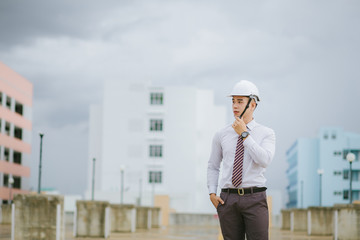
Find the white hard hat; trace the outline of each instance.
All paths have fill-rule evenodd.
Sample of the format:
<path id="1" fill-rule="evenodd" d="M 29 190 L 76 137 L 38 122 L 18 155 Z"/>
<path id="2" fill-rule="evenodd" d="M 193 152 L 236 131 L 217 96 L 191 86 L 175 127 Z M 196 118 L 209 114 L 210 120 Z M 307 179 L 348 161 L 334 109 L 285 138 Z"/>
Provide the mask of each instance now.
<path id="1" fill-rule="evenodd" d="M 245 80 L 241 80 L 235 85 L 229 97 L 236 96 L 245 96 L 250 97 L 256 100 L 256 101 L 260 101 L 258 87 L 257 89 L 256 85 L 249 81 Z"/>

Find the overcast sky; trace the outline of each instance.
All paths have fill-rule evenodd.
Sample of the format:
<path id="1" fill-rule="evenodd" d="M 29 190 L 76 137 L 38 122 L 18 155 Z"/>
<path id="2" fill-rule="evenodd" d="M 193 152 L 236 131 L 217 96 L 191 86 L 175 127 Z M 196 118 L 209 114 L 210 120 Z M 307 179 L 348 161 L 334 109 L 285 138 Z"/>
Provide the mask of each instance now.
<path id="1" fill-rule="evenodd" d="M 44 150 L 43 187 L 55 187 L 63 193 L 82 193 L 85 188 L 88 157 L 88 119 L 89 105 L 101 102 L 103 80 L 110 78 L 121 80 L 135 75 L 150 80 L 156 85 L 190 85 L 215 91 L 216 104 L 227 105 L 230 113 L 231 103 L 226 96 L 237 81 L 247 79 L 258 85 L 262 100 L 255 115 L 257 121 L 274 129 L 277 135 L 277 150 L 275 158 L 267 173 L 269 188 L 284 190 L 287 184 L 285 152 L 298 137 L 315 137 L 320 126 L 341 126 L 347 131 L 360 132 L 360 113 L 358 105 L 360 98 L 359 60 L 360 52 L 360 5 L 359 1 L 304 0 L 294 1 L 152 1 L 69 1 L 33 1 L 1 0 L 0 5 L 0 60 L 29 80 L 34 84 L 32 160 L 32 185 L 36 191 L 39 144 L 38 131 L 44 131 Z"/>

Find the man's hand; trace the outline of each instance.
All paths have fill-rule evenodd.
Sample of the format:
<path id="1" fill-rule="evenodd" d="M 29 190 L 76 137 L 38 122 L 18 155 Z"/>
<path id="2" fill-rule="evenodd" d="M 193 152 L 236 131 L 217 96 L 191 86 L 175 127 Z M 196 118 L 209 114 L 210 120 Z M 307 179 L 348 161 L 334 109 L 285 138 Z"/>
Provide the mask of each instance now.
<path id="1" fill-rule="evenodd" d="M 218 195 L 217 197 L 215 193 L 211 193 L 213 194 L 210 194 L 210 199 L 216 209 L 218 207 L 219 203 L 224 204 L 224 202 Z"/>
<path id="2" fill-rule="evenodd" d="M 242 132 L 247 131 L 247 128 L 245 123 L 241 117 L 241 119 L 237 116 L 235 116 L 235 120 L 233 124 L 232 125 L 233 129 L 235 130 L 238 135 L 241 135 Z"/>

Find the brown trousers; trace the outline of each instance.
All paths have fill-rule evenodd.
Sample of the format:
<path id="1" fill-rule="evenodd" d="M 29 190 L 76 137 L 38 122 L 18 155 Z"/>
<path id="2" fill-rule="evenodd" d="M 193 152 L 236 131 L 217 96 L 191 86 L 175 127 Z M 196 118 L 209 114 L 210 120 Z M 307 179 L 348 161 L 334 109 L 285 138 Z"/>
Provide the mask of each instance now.
<path id="1" fill-rule="evenodd" d="M 235 193 L 229 193 L 221 192 L 220 197 L 224 200 L 224 204 L 219 204 L 217 211 L 219 216 L 220 224 L 224 240 L 244 240 L 246 235 L 246 240 L 268 240 L 269 216 L 266 195 L 266 191 L 249 194 L 246 194 L 241 196 Z"/>

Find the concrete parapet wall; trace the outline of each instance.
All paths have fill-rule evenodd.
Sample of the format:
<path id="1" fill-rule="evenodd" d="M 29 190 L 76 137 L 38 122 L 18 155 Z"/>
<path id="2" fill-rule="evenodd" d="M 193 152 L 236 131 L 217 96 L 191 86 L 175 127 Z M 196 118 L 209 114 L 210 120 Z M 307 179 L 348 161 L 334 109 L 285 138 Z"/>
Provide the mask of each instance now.
<path id="1" fill-rule="evenodd" d="M 336 210 L 332 207 L 309 207 L 308 209 L 311 213 L 310 221 L 309 225 L 311 229 L 308 229 L 308 232 L 312 235 L 333 235 L 334 231 L 333 232 L 334 228 L 334 210 Z"/>
<path id="2" fill-rule="evenodd" d="M 76 237 L 105 237 L 108 233 L 106 228 L 106 224 L 110 224 L 110 219 L 107 219 L 106 209 L 110 207 L 109 202 L 101 201 L 77 201 L 76 204 L 77 211 L 76 216 Z"/>
<path id="3" fill-rule="evenodd" d="M 338 235 L 338 239 L 341 240 L 359 240 L 360 238 L 360 205 L 336 205 L 335 208 L 337 208 L 338 214 L 337 227 Z"/>
<path id="4" fill-rule="evenodd" d="M 66 212 L 66 210 L 64 214 L 65 216 L 65 224 L 70 226 L 74 224 L 74 214 L 76 213 L 72 212 Z"/>
<path id="5" fill-rule="evenodd" d="M 11 224 L 14 224 L 14 240 L 31 240 L 35 239 L 40 240 L 54 240 L 59 239 L 64 240 L 65 229 L 64 228 L 64 201 L 63 196 L 30 194 L 18 194 L 14 196 L 15 216 L 15 221 Z M 61 219 L 56 219 L 58 215 Z"/>
<path id="6" fill-rule="evenodd" d="M 170 225 L 182 225 L 203 226 L 219 226 L 219 222 L 218 217 L 216 214 L 202 214 L 182 213 L 171 213 L 170 216 Z"/>
<path id="7" fill-rule="evenodd" d="M 291 211 L 289 210 L 281 210 L 281 217 L 282 215 L 281 220 L 281 229 L 286 230 L 290 230 L 290 215 Z"/>
<path id="8" fill-rule="evenodd" d="M 111 232 L 134 232 L 136 227 L 136 210 L 135 205 L 128 205 L 112 204 L 110 205 L 111 209 Z"/>
<path id="9" fill-rule="evenodd" d="M 150 229 L 151 227 L 151 208 L 149 207 L 138 207 L 140 206 L 136 207 L 136 229 Z"/>
<path id="10" fill-rule="evenodd" d="M 0 224 L 11 224 L 11 205 L 7 204 L 3 204 L 2 206 L 1 204 L 1 209 Z"/>
<path id="11" fill-rule="evenodd" d="M 161 208 L 159 207 L 155 207 L 151 208 L 151 227 L 153 228 L 157 228 L 161 227 Z"/>
<path id="12" fill-rule="evenodd" d="M 308 223 L 307 218 L 307 214 L 308 210 L 306 209 L 292 209 L 293 219 L 293 224 L 292 222 L 293 227 L 293 231 L 307 231 L 307 225 Z"/>

